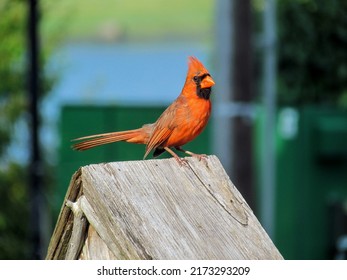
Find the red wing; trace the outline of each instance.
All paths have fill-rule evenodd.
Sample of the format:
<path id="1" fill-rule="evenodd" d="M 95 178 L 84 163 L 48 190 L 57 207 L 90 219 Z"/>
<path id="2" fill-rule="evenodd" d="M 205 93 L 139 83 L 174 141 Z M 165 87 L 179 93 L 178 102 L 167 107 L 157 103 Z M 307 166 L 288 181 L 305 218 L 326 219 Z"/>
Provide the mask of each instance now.
<path id="1" fill-rule="evenodd" d="M 153 132 L 147 144 L 147 146 L 145 152 L 144 158 L 154 149 L 158 147 L 166 141 L 170 136 L 177 125 L 176 114 L 178 106 L 177 102 L 174 102 L 165 110 L 154 125 L 155 127 Z"/>
<path id="2" fill-rule="evenodd" d="M 163 143 L 168 139 L 172 132 L 173 131 L 165 127 L 163 128 L 159 129 L 161 130 L 155 129 L 155 130 L 146 147 L 144 158 L 146 158 L 151 151 L 159 146 Z"/>

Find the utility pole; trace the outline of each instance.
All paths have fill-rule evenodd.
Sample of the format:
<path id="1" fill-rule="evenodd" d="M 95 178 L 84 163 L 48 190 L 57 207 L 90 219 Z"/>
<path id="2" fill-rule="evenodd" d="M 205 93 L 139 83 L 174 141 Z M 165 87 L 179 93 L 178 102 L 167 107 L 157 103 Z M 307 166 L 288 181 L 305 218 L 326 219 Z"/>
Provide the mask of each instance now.
<path id="1" fill-rule="evenodd" d="M 41 222 L 42 188 L 42 166 L 39 142 L 39 125 L 38 102 L 40 95 L 40 83 L 39 50 L 38 27 L 39 16 L 38 13 L 38 0 L 28 0 L 28 33 L 27 37 L 28 55 L 28 76 L 29 110 L 30 120 L 29 121 L 30 131 L 30 155 L 29 178 L 30 214 L 29 226 L 30 228 L 31 258 L 34 259 L 41 259 L 42 247 Z"/>
<path id="2" fill-rule="evenodd" d="M 214 150 L 220 159 L 227 172 L 250 206 L 254 209 L 253 172 L 252 123 L 254 114 L 253 95 L 252 58 L 251 33 L 252 29 L 251 12 L 251 0 L 216 0 L 216 43 L 215 64 L 216 72 L 214 77 L 216 82 L 214 98 L 215 100 L 214 113 Z"/>
<path id="3" fill-rule="evenodd" d="M 255 208 L 253 173 L 253 138 L 252 134 L 253 130 L 253 125 L 252 114 L 254 93 L 253 86 L 253 72 L 252 49 L 252 27 L 251 0 L 234 0 L 232 14 L 234 30 L 232 40 L 234 47 L 231 67 L 233 68 L 231 81 L 233 81 L 232 88 L 232 100 L 238 112 L 232 120 L 233 131 L 232 135 L 233 139 L 233 144 L 231 152 L 232 163 L 233 169 L 231 174 L 235 184 L 240 190 L 245 199 L 252 208 Z"/>
<path id="4" fill-rule="evenodd" d="M 264 128 L 262 132 L 261 165 L 261 184 L 260 207 L 256 207 L 255 203 L 254 180 L 254 165 L 253 138 L 252 134 L 254 118 L 256 114 L 254 103 L 254 89 L 252 41 L 252 11 L 251 0 L 216 0 L 216 49 L 215 58 L 216 76 L 214 77 L 216 82 L 214 98 L 216 102 L 214 108 L 214 150 L 234 183 L 240 191 L 252 209 L 259 209 L 262 223 L 270 236 L 273 236 L 275 225 L 275 174 L 276 174 L 274 133 L 275 129 L 276 101 L 276 92 L 275 88 L 276 78 L 276 0 L 264 0 L 264 10 L 263 19 L 264 33 L 262 37 L 264 46 L 263 75 L 263 96 L 262 101 L 265 113 Z"/>

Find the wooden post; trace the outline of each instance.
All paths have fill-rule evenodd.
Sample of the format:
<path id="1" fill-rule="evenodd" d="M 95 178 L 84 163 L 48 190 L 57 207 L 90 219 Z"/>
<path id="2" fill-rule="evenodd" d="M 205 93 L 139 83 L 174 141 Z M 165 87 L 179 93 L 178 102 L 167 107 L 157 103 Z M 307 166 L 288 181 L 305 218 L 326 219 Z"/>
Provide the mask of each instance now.
<path id="1" fill-rule="evenodd" d="M 80 168 L 73 176 L 48 249 L 46 259 L 64 259 L 68 258 L 87 259 L 282 259 L 281 255 L 259 223 L 254 214 L 230 180 L 216 156 L 209 156 L 206 164 L 193 158 L 187 158 L 189 165 L 180 167 L 174 159 L 116 162 L 91 165 Z"/>

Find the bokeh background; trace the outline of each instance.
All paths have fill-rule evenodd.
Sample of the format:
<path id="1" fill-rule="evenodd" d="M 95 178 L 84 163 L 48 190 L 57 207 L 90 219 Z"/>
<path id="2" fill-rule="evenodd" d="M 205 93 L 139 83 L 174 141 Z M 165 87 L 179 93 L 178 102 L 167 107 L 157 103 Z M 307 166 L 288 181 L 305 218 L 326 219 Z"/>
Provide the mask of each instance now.
<path id="1" fill-rule="evenodd" d="M 216 82 L 213 94 L 213 117 L 204 133 L 188 146 L 192 151 L 218 155 L 232 181 L 241 192 L 280 251 L 286 259 L 346 259 L 347 239 L 347 0 L 210 0 L 176 1 L 154 0 L 139 1 L 113 0 L 59 0 L 0 0 L 0 259 L 25 259 L 44 258 L 50 238 L 72 174 L 82 165 L 117 160 L 141 160 L 145 147 L 124 143 L 114 144 L 81 153 L 70 150 L 71 139 L 90 134 L 133 128 L 155 121 L 161 113 L 180 93 L 187 69 L 187 57 L 193 54 L 206 65 Z"/>

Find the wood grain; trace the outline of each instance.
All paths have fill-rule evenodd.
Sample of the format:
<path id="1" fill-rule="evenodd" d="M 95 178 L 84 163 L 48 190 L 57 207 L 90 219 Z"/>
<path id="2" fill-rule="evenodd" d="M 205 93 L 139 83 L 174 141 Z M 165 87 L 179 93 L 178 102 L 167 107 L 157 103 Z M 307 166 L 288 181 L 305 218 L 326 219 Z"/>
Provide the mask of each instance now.
<path id="1" fill-rule="evenodd" d="M 172 159 L 104 163 L 82 167 L 79 176 L 75 175 L 74 180 L 81 181 L 79 193 L 82 211 L 90 224 L 87 237 L 81 237 L 82 249 L 81 259 L 174 259 L 283 259 L 280 254 L 241 195 L 229 179 L 217 157 L 210 155 L 207 159 L 207 165 L 193 158 L 187 158 L 189 165 L 181 167 Z M 52 254 L 61 243 L 64 233 L 67 229 L 66 224 L 72 221 L 65 213 L 60 215 L 52 240 L 61 240 L 52 242 L 46 258 L 54 258 L 57 254 Z M 79 185 L 71 183 L 69 188 L 74 188 Z M 64 205 L 61 213 L 68 211 Z M 62 254 L 57 255 L 64 259 Z"/>

